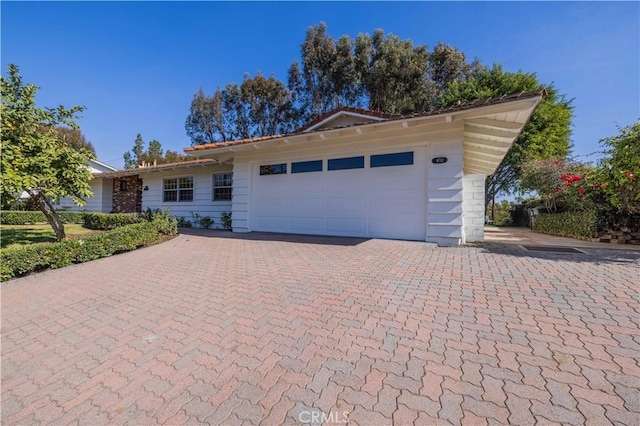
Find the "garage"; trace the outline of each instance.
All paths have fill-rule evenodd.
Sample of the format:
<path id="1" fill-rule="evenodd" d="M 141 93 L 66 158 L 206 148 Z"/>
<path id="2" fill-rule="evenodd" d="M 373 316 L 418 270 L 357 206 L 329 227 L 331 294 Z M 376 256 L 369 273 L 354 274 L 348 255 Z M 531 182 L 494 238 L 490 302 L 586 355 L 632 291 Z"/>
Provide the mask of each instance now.
<path id="1" fill-rule="evenodd" d="M 424 147 L 415 147 L 409 150 L 398 150 L 390 152 L 374 152 L 363 155 L 335 155 L 330 158 L 304 158 L 279 162 L 253 163 L 252 227 L 255 231 L 385 238 L 394 238 L 424 241 L 426 218 L 426 151 Z"/>

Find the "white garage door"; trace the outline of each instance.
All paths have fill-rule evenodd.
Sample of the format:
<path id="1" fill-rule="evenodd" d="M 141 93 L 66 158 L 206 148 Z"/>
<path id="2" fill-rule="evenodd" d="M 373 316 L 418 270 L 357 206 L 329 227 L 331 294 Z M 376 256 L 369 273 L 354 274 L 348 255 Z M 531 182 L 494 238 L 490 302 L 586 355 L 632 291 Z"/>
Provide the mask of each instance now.
<path id="1" fill-rule="evenodd" d="M 348 236 L 375 237 L 420 240 L 425 240 L 426 179 L 425 156 L 421 150 L 416 149 L 409 151 L 358 156 L 350 156 L 255 164 L 253 176 L 252 229 L 258 231 Z"/>

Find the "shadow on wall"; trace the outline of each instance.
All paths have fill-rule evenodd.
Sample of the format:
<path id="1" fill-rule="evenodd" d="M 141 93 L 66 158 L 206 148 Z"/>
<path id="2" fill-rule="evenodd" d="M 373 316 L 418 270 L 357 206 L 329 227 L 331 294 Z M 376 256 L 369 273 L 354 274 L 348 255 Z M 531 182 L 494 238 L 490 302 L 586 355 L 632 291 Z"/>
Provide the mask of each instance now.
<path id="1" fill-rule="evenodd" d="M 271 233 L 265 232 L 236 233 L 225 230 L 190 228 L 179 228 L 179 233 L 183 235 L 189 235 L 230 239 L 260 241 L 271 241 L 321 245 L 346 246 L 355 246 L 370 240 L 369 238 L 344 237 L 294 234 Z"/>

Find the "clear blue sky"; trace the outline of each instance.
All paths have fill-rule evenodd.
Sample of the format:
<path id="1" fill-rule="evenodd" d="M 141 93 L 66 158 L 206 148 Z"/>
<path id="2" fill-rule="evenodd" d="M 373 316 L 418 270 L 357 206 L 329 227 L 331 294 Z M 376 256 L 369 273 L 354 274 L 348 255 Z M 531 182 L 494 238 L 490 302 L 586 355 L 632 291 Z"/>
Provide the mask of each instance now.
<path id="1" fill-rule="evenodd" d="M 42 87 L 37 98 L 39 106 L 84 105 L 87 109 L 79 123 L 84 134 L 94 144 L 99 159 L 121 168 L 123 153 L 131 148 L 138 132 L 147 141 L 157 138 L 165 149 L 180 150 L 191 143 L 183 128 L 193 94 L 201 85 L 208 92 L 231 81 L 241 82 L 244 74 L 258 71 L 285 80 L 288 65 L 300 56 L 299 49 L 307 28 L 324 20 L 331 35 L 372 33 L 375 27 L 430 47 L 441 41 L 454 45 L 470 57 L 479 57 L 483 63 L 501 62 L 506 70 L 536 72 L 543 83 L 554 82 L 559 91 L 575 99 L 574 154 L 587 154 L 599 149 L 599 139 L 617 134 L 616 125 L 626 126 L 640 118 L 640 2 L 463 2 L 351 3 L 323 2 L 319 3 L 113 2 L 1 2 L 2 73 L 10 62 L 18 65 L 26 81 Z"/>

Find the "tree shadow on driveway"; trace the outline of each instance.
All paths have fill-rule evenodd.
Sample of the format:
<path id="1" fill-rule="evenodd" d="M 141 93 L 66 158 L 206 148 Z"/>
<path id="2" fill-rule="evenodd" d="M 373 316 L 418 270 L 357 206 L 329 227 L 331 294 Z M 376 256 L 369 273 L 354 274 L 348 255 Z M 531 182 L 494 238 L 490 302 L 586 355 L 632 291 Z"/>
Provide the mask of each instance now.
<path id="1" fill-rule="evenodd" d="M 612 249 L 608 249 L 581 247 L 574 248 L 578 252 L 563 252 L 568 247 L 522 245 L 493 243 L 480 243 L 469 245 L 480 248 L 486 253 L 510 256 L 562 261 L 567 262 L 601 264 L 606 264 L 610 263 L 619 264 L 629 264 L 640 263 L 640 251 L 636 250 Z"/>

